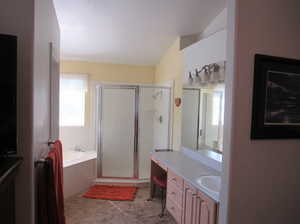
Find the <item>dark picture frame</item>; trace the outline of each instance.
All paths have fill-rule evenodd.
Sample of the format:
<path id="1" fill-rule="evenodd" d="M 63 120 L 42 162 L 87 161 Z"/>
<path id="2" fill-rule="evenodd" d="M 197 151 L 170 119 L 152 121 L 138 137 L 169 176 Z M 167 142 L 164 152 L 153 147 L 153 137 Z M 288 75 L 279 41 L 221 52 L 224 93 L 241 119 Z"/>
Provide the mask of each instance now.
<path id="1" fill-rule="evenodd" d="M 300 60 L 290 59 L 257 54 L 255 56 L 254 80 L 253 93 L 252 118 L 251 133 L 251 139 L 295 139 L 300 138 Z"/>

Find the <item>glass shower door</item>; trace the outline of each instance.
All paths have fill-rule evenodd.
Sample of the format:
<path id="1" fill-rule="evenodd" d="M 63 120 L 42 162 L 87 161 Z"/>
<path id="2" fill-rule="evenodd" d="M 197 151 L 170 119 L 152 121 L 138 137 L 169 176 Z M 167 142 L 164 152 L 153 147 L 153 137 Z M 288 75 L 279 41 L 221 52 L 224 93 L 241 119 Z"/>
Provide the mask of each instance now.
<path id="1" fill-rule="evenodd" d="M 102 87 L 101 96 L 101 162 L 100 177 L 114 177 L 131 178 L 135 177 L 135 164 L 136 142 L 136 125 L 137 120 L 136 107 L 136 99 L 137 89 L 134 87 Z"/>

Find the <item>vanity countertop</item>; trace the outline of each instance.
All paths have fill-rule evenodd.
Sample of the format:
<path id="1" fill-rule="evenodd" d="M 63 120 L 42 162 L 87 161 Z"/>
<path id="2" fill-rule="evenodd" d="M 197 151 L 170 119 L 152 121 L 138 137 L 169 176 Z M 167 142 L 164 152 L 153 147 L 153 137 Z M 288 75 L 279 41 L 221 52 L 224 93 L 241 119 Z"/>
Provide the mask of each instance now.
<path id="1" fill-rule="evenodd" d="M 153 158 L 157 160 L 165 166 L 169 168 L 174 172 L 192 185 L 199 190 L 206 194 L 215 201 L 219 203 L 219 197 L 215 195 L 210 193 L 210 192 L 203 188 L 197 183 L 197 179 L 203 176 L 220 176 L 221 174 L 220 172 L 209 167 L 203 164 L 199 161 L 193 159 L 187 156 L 181 152 L 156 152 L 152 154 Z"/>

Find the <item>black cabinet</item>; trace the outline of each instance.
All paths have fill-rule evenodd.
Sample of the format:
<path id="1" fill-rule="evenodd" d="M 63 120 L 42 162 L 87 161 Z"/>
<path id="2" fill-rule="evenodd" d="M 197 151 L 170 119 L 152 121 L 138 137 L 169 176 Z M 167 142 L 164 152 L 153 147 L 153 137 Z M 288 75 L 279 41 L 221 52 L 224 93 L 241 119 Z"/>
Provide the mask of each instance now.
<path id="1" fill-rule="evenodd" d="M 7 158 L 0 158 L 0 223 L 7 224 L 14 224 L 15 222 L 15 178 L 17 171 L 17 169 L 21 163 L 22 159 L 14 157 L 9 157 Z"/>

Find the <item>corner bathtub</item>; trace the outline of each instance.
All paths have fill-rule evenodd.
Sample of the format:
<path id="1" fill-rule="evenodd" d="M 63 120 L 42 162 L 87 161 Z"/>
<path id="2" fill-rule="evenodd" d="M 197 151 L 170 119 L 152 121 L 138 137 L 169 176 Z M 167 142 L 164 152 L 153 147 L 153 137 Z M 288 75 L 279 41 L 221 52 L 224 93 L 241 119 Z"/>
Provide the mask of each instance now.
<path id="1" fill-rule="evenodd" d="M 85 162 L 96 158 L 97 157 L 96 152 L 90 151 L 83 152 L 79 151 L 80 152 L 76 151 L 66 150 L 67 151 L 63 151 L 63 166 L 64 168 L 67 167 L 78 164 L 79 163 Z"/>
<path id="2" fill-rule="evenodd" d="M 92 185 L 96 178 L 96 167 L 97 159 L 96 152 L 89 151 L 85 152 L 80 152 L 67 150 L 63 152 L 64 182 L 64 197 L 67 198 L 74 195 L 84 191 L 88 189 Z"/>

